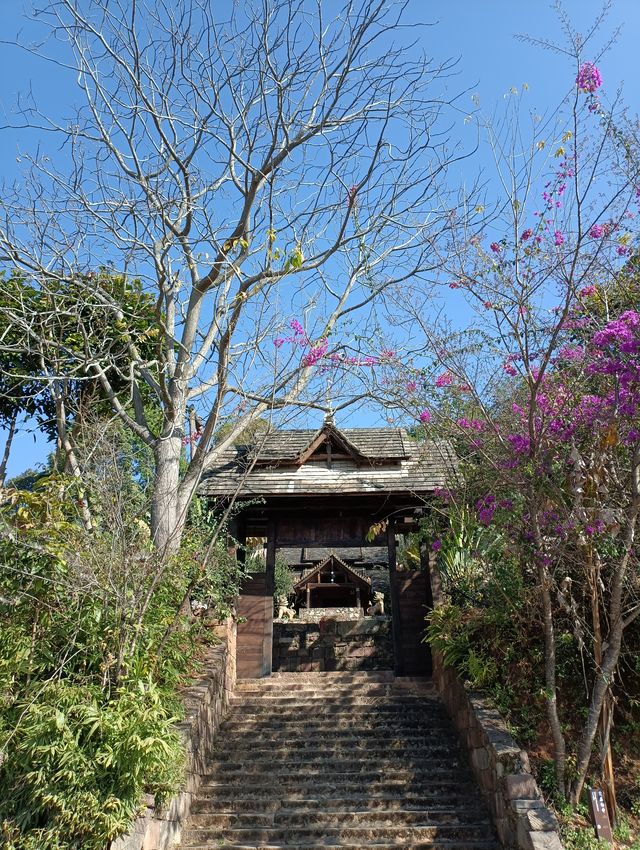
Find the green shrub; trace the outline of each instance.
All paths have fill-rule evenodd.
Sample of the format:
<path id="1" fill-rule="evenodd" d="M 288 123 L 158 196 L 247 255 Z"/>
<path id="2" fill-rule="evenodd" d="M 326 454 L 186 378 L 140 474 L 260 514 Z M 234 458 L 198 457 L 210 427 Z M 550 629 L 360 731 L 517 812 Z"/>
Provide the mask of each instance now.
<path id="1" fill-rule="evenodd" d="M 277 603 L 280 596 L 286 597 L 287 599 L 291 596 L 294 586 L 294 582 L 293 575 L 289 566 L 285 560 L 278 556 L 275 563 L 274 590 L 274 601 Z"/>
<path id="2" fill-rule="evenodd" d="M 0 803 L 0 820 L 11 847 L 22 850 L 34 846 L 44 849 L 80 847 L 90 850 L 104 850 L 106 842 L 125 831 L 137 812 L 143 793 L 148 792 L 161 799 L 175 789 L 181 779 L 183 755 L 181 740 L 173 725 L 176 718 L 168 714 L 160 690 L 153 682 L 131 681 L 124 684 L 106 701 L 98 687 L 53 681 L 36 687 L 14 703 L 1 734 L 2 747 L 6 754 L 0 770 L 0 784 L 5 792 Z"/>
<path id="3" fill-rule="evenodd" d="M 150 544 L 142 496 L 129 498 L 115 464 L 103 463 L 114 478 L 90 491 L 96 527 L 88 533 L 75 520 L 75 484 L 58 475 L 40 481 L 32 493 L 14 492 L 0 510 L 0 803 L 0 846 L 15 850 L 104 850 L 109 841 L 128 830 L 147 792 L 162 800 L 180 785 L 184 764 L 183 746 L 174 724 L 182 711 L 179 688 L 191 672 L 197 643 L 210 635 L 204 625 L 180 614 L 182 603 L 195 587 L 224 615 L 238 587 L 238 570 L 221 543 L 204 569 L 200 556 L 211 538 L 212 528 L 193 526 L 186 535 L 183 550 L 169 562 L 160 560 Z"/>

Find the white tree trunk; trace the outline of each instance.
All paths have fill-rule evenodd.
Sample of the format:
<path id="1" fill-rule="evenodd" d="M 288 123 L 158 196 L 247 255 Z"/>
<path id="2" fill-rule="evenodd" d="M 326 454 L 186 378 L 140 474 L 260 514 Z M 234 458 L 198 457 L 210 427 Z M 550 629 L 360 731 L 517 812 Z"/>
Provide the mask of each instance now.
<path id="1" fill-rule="evenodd" d="M 173 437 L 160 438 L 155 450 L 156 471 L 151 506 L 151 536 L 156 547 L 165 557 L 174 554 L 179 549 L 185 518 L 179 514 L 179 469 L 182 445 L 181 437 Z"/>

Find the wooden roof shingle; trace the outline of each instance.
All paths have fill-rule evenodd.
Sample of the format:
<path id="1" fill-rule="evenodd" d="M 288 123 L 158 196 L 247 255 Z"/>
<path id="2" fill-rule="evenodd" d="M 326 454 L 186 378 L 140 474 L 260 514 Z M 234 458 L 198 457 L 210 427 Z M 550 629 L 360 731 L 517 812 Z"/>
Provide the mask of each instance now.
<path id="1" fill-rule="evenodd" d="M 445 441 L 429 440 L 419 442 L 410 438 L 403 428 L 364 428 L 360 429 L 345 429 L 341 433 L 369 460 L 364 462 L 351 458 L 334 460 L 329 468 L 326 463 L 311 458 L 299 465 L 282 465 L 283 455 L 292 460 L 300 456 L 319 432 L 311 430 L 275 431 L 263 438 L 258 453 L 263 462 L 256 464 L 256 449 L 252 446 L 231 446 L 219 455 L 215 464 L 204 476 L 198 488 L 198 494 L 214 498 L 271 496 L 397 494 L 427 494 L 450 483 L 456 468 L 456 459 L 451 445 Z M 264 463 L 270 452 L 274 463 Z"/>
<path id="2" fill-rule="evenodd" d="M 400 459 L 408 457 L 402 428 L 339 429 L 331 423 L 325 423 L 319 430 L 303 429 L 275 431 L 262 436 L 259 445 L 248 447 L 248 455 L 259 463 L 274 461 L 293 461 L 303 456 L 306 450 L 323 434 L 329 438 L 334 437 L 346 447 L 351 448 L 354 454 L 364 459 Z"/>

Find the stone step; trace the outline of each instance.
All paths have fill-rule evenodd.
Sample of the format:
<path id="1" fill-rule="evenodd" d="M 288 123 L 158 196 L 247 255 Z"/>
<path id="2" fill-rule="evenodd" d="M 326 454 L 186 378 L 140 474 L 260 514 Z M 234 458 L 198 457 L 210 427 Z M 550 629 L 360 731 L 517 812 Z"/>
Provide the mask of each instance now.
<path id="1" fill-rule="evenodd" d="M 424 779 L 431 775 L 441 780 L 446 779 L 454 782 L 457 771 L 465 771 L 465 765 L 455 758 L 449 757 L 436 760 L 426 760 L 422 762 L 407 762 L 400 759 L 374 763 L 365 761 L 353 762 L 343 759 L 333 763 L 320 761 L 309 763 L 302 761 L 289 761 L 271 769 L 265 764 L 258 765 L 219 761 L 208 763 L 207 778 L 213 780 L 227 780 L 232 781 L 237 777 L 245 776 L 248 778 L 271 777 L 272 781 L 280 783 L 287 781 L 289 775 L 294 772 L 299 782 L 311 781 L 321 772 L 328 776 L 339 778 L 354 775 L 364 781 L 371 781 L 385 777 L 393 781 L 408 780 L 415 778 Z"/>
<path id="2" fill-rule="evenodd" d="M 379 826 L 389 827 L 414 826 L 489 826 L 489 819 L 476 808 L 467 807 L 458 811 L 451 808 L 439 809 L 434 807 L 427 809 L 369 809 L 362 811 L 291 811 L 283 809 L 276 812 L 200 812 L 191 816 L 191 829 L 280 829 L 293 830 L 324 827 L 332 828 L 362 826 L 368 827 Z"/>
<path id="3" fill-rule="evenodd" d="M 231 723 L 238 720 L 267 721 L 276 724 L 289 723 L 294 724 L 327 725 L 327 722 L 355 721 L 359 724 L 367 722 L 380 722 L 401 723 L 407 725 L 434 723 L 451 728 L 449 719 L 443 711 L 420 706 L 396 706 L 392 708 L 384 703 L 346 706 L 330 705 L 320 702 L 313 706 L 301 706 L 298 711 L 293 705 L 275 705 L 270 713 L 263 705 L 240 705 L 234 706 L 224 722 Z"/>
<path id="4" fill-rule="evenodd" d="M 340 771 L 333 769 L 330 775 L 330 783 L 340 786 L 357 779 L 361 788 L 363 782 L 412 783 L 429 783 L 429 781 L 447 782 L 455 786 L 456 778 L 462 774 L 467 780 L 467 774 L 459 763 L 454 762 L 448 766 L 417 768 L 382 766 L 375 768 L 358 765 L 349 770 L 350 764 L 342 762 L 348 769 Z M 250 765 L 233 765 L 226 769 L 223 762 L 217 769 L 212 766 L 204 778 L 208 784 L 217 781 L 231 784 L 240 784 L 250 776 L 253 783 L 255 777 L 264 780 L 264 776 L 272 776 L 274 782 L 284 788 L 303 785 L 311 787 L 318 782 L 319 767 L 298 770 L 294 777 L 284 769 L 280 772 L 264 770 L 250 771 Z"/>
<path id="5" fill-rule="evenodd" d="M 454 796 L 465 791 L 473 781 L 471 771 L 466 770 L 453 773 L 441 771 L 426 778 L 419 774 L 410 779 L 376 775 L 370 776 L 367 785 L 363 786 L 362 775 L 353 773 L 335 774 L 328 777 L 319 776 L 316 771 L 311 778 L 301 777 L 289 777 L 279 778 L 278 783 L 269 782 L 263 775 L 254 776 L 245 789 L 238 777 L 219 777 L 204 775 L 199 794 L 205 796 L 217 793 L 224 795 L 243 797 L 246 791 L 249 796 L 254 792 L 257 796 L 272 795 L 279 799 L 286 792 L 287 799 L 298 797 L 333 797 L 357 795 L 362 794 L 364 786 L 370 796 L 381 794 L 396 794 L 404 789 L 408 793 L 417 793 L 423 790 L 426 794 L 440 793 L 444 796 Z"/>
<path id="6" fill-rule="evenodd" d="M 268 676 L 257 679 L 238 679 L 236 685 L 241 688 L 249 685 L 262 684 L 280 684 L 289 682 L 296 684 L 309 683 L 316 684 L 320 682 L 332 686 L 341 683 L 394 682 L 397 678 L 392 670 L 382 671 L 351 671 L 299 672 L 292 673 L 284 672 L 275 672 Z"/>
<path id="7" fill-rule="evenodd" d="M 325 850 L 329 845 L 322 843 L 292 844 L 260 843 L 260 846 L 225 842 L 186 844 L 182 843 L 181 847 L 189 847 L 189 850 L 233 850 Z M 402 850 L 501 850 L 496 840 L 471 840 L 465 841 L 436 839 L 438 840 L 406 843 L 401 845 Z M 329 846 L 337 847 L 343 850 L 383 850 L 399 850 L 399 845 L 395 843 L 369 843 L 365 844 L 339 842 Z"/>
<path id="8" fill-rule="evenodd" d="M 417 696 L 436 696 L 435 688 L 430 680 L 409 679 L 402 682 L 366 682 L 351 684 L 337 684 L 331 686 L 331 694 L 338 695 L 358 695 L 372 693 L 378 693 L 382 695 L 405 694 L 413 694 Z M 235 694 L 239 696 L 262 694 L 265 698 L 274 695 L 322 695 L 326 696 L 327 688 L 317 683 L 304 683 L 282 682 L 284 683 L 253 684 L 249 683 L 244 685 L 236 686 Z"/>
<path id="9" fill-rule="evenodd" d="M 265 711 L 273 711 L 275 706 L 290 707 L 304 712 L 305 707 L 315 708 L 321 705 L 330 708 L 354 708 L 374 705 L 385 706 L 388 711 L 396 711 L 408 707 L 423 708 L 427 711 L 444 710 L 441 701 L 430 694 L 415 694 L 404 692 L 387 694 L 382 689 L 379 693 L 343 694 L 317 692 L 312 694 L 305 692 L 298 694 L 267 693 L 263 694 L 251 690 L 246 696 L 236 693 L 229 701 L 232 709 L 243 706 L 250 710 L 255 706 Z"/>
<path id="10" fill-rule="evenodd" d="M 353 731 L 357 729 L 376 731 L 382 734 L 393 735 L 395 730 L 400 734 L 407 730 L 431 732 L 435 735 L 445 731 L 450 733 L 451 725 L 445 719 L 421 716 L 415 717 L 407 713 L 399 717 L 391 715 L 380 714 L 376 716 L 355 714 L 336 716 L 329 713 L 324 717 L 317 714 L 311 718 L 278 716 L 268 717 L 263 714 L 243 715 L 237 714 L 226 719 L 221 726 L 221 731 L 235 731 L 239 733 L 262 733 L 271 730 L 275 732 L 284 729 L 294 732 L 298 729 L 308 730 L 309 734 L 324 735 L 330 734 L 334 731 Z"/>
<path id="11" fill-rule="evenodd" d="M 466 791 L 459 782 L 455 794 L 450 791 L 444 794 L 438 789 L 431 791 L 424 789 L 417 793 L 404 791 L 400 794 L 381 793 L 376 795 L 340 794 L 333 796 L 320 796 L 315 788 L 315 797 L 301 790 L 291 791 L 284 800 L 278 789 L 268 786 L 265 791 L 257 794 L 255 786 L 232 795 L 224 795 L 222 787 L 217 787 L 211 797 L 201 795 L 193 801 L 191 810 L 193 814 L 202 813 L 235 813 L 242 814 L 250 810 L 259 814 L 281 812 L 314 814 L 319 810 L 326 812 L 359 812 L 409 810 L 429 810 L 435 808 L 440 811 L 458 810 L 459 806 L 471 811 L 477 808 L 478 802 L 474 787 L 470 782 Z"/>
<path id="12" fill-rule="evenodd" d="M 312 755 L 291 753 L 284 759 L 277 761 L 270 758 L 251 758 L 250 762 L 237 761 L 216 757 L 209 762 L 209 774 L 230 773 L 243 770 L 250 774 L 267 773 L 278 777 L 294 772 L 299 777 L 311 771 L 324 771 L 326 776 L 336 773 L 379 773 L 383 771 L 436 770 L 461 769 L 464 763 L 455 751 L 444 750 L 444 752 L 407 757 L 402 754 L 388 753 L 377 758 L 370 758 L 364 753 L 355 754 L 340 752 L 335 756 L 327 756 L 323 754 Z"/>
<path id="13" fill-rule="evenodd" d="M 266 743 L 259 739 L 252 748 L 250 740 L 215 753 L 216 760 L 225 762 L 250 760 L 272 765 L 282 761 L 298 760 L 304 763 L 335 759 L 340 756 L 382 763 L 390 756 L 407 759 L 412 763 L 426 759 L 442 757 L 457 753 L 455 742 L 434 737 L 434 740 L 404 741 L 390 740 L 387 744 L 382 738 L 366 741 L 359 741 L 350 746 L 340 742 L 319 743 L 313 742 L 284 740 L 280 742 Z"/>
<path id="14" fill-rule="evenodd" d="M 294 746 L 303 746 L 307 749 L 320 748 L 330 745 L 343 747 L 347 749 L 368 747 L 382 744 L 391 747 L 396 746 L 429 744 L 433 741 L 442 742 L 449 746 L 456 747 L 458 741 L 450 726 L 432 732 L 428 729 L 414 727 L 409 725 L 403 730 L 395 733 L 386 727 L 382 730 L 378 728 L 360 728 L 352 722 L 351 726 L 337 729 L 331 726 L 331 737 L 326 736 L 328 729 L 309 731 L 307 727 L 301 725 L 273 728 L 264 726 L 246 734 L 241 738 L 234 739 L 229 748 L 235 751 L 264 749 L 274 753 L 274 748 L 290 744 Z M 267 739 L 263 737 L 268 731 L 271 736 Z"/>
<path id="15" fill-rule="evenodd" d="M 244 845 L 297 844 L 323 843 L 332 845 L 344 843 L 370 843 L 375 845 L 385 842 L 405 845 L 411 843 L 439 840 L 460 841 L 486 841 L 492 839 L 492 830 L 488 824 L 479 824 L 384 826 L 376 825 L 335 827 L 311 826 L 287 829 L 254 828 L 248 829 L 189 828 L 183 846 L 187 847 L 208 842 L 217 848 L 221 843 L 231 842 Z"/>

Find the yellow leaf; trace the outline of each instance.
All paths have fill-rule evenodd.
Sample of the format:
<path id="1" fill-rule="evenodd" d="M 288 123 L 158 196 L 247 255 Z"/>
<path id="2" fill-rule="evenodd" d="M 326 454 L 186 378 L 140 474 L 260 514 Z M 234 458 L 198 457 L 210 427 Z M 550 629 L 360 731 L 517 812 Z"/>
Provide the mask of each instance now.
<path id="1" fill-rule="evenodd" d="M 563 134 L 562 138 L 562 142 L 564 143 L 571 139 L 573 135 L 571 131 L 567 131 Z"/>
<path id="2" fill-rule="evenodd" d="M 546 143 L 542 140 L 538 141 L 536 146 L 537 150 L 542 151 L 544 148 Z"/>
<path id="3" fill-rule="evenodd" d="M 555 155 L 557 157 L 563 156 L 565 153 L 565 147 L 561 146 L 556 150 Z"/>
<path id="4" fill-rule="evenodd" d="M 618 436 L 617 427 L 615 424 L 611 424 L 602 439 L 601 444 L 603 448 L 608 447 L 614 446 L 618 444 Z"/>

